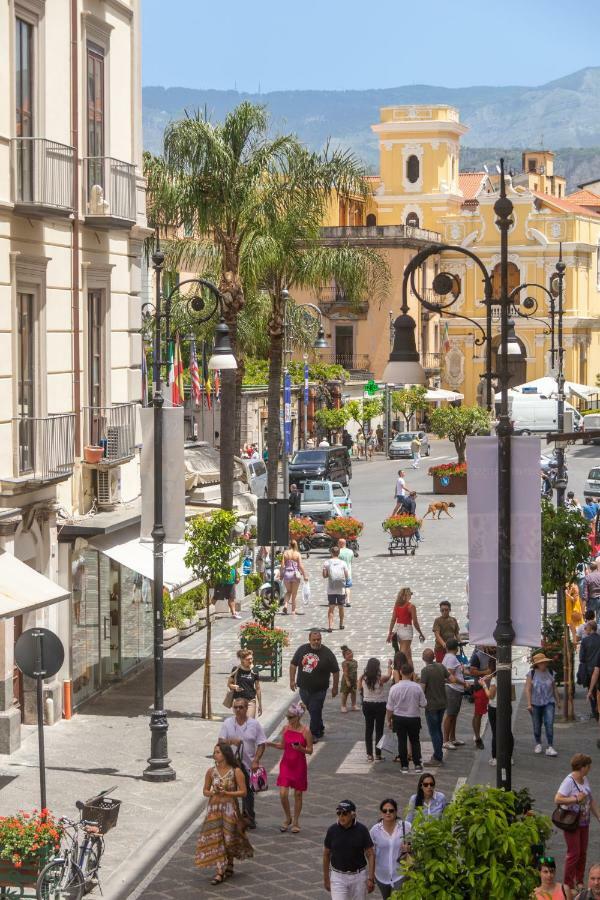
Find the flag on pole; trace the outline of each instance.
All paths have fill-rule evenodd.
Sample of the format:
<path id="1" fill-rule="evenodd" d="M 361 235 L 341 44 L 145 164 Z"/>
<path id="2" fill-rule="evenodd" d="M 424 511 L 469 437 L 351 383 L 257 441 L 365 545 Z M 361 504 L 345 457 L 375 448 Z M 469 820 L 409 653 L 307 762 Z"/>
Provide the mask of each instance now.
<path id="1" fill-rule="evenodd" d="M 195 340 L 192 339 L 190 351 L 190 363 L 189 368 L 190 372 L 191 392 L 194 404 L 198 406 L 201 402 L 202 396 L 199 371 L 196 350 Z"/>
<path id="2" fill-rule="evenodd" d="M 148 406 L 148 380 L 147 363 L 145 349 L 142 345 L 141 377 L 142 381 L 141 389 L 142 393 L 141 394 L 142 404 L 143 408 Z"/>
<path id="3" fill-rule="evenodd" d="M 212 409 L 212 402 L 211 395 L 212 387 L 210 377 L 210 370 L 208 369 L 208 365 L 206 351 L 206 343 L 203 341 L 202 356 L 202 377 L 204 390 L 208 409 Z"/>
<path id="4" fill-rule="evenodd" d="M 447 323 L 444 323 L 443 338 L 443 348 L 446 353 L 449 351 L 451 346 L 449 338 L 448 326 Z"/>
<path id="5" fill-rule="evenodd" d="M 215 370 L 214 375 L 214 386 L 213 386 L 215 401 L 220 402 L 221 385 L 220 384 L 220 375 L 218 370 Z"/>
<path id="6" fill-rule="evenodd" d="M 171 385 L 171 398 L 173 406 L 183 405 L 184 401 L 183 366 L 180 343 L 179 333 L 177 333 L 171 363 L 172 378 Z"/>

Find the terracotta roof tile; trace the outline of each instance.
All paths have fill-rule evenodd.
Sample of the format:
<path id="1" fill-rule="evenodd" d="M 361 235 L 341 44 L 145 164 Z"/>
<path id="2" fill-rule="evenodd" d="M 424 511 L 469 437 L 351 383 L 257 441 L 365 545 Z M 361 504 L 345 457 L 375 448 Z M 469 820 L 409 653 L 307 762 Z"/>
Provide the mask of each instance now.
<path id="1" fill-rule="evenodd" d="M 571 198 L 558 198 L 552 195 L 534 191 L 533 194 L 541 201 L 564 211 L 583 216 L 595 218 L 600 217 L 600 214 L 596 213 L 591 207 L 582 205 L 571 200 Z"/>
<path id="2" fill-rule="evenodd" d="M 600 207 L 600 195 L 594 193 L 586 189 L 582 189 L 570 194 L 564 199 L 582 206 L 587 206 Z"/>
<path id="3" fill-rule="evenodd" d="M 459 187 L 462 192 L 465 201 L 474 200 L 479 190 L 486 175 L 487 174 L 483 171 L 478 172 L 459 172 Z"/>

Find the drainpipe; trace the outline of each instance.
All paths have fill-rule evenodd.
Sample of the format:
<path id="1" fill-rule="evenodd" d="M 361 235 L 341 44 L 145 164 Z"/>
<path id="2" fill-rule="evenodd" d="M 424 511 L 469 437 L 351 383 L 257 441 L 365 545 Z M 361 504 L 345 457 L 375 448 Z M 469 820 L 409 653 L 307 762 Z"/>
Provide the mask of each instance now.
<path id="1" fill-rule="evenodd" d="M 75 457 L 81 457 L 81 395 L 80 372 L 80 343 L 79 282 L 80 260 L 79 244 L 80 236 L 79 207 L 79 107 L 78 74 L 78 0 L 71 0 L 71 49 L 70 58 L 71 80 L 71 144 L 73 148 L 73 159 L 72 182 L 74 211 L 72 223 L 72 245 L 71 249 L 72 271 L 71 276 L 72 326 L 73 384 L 73 408 L 75 415 Z"/>

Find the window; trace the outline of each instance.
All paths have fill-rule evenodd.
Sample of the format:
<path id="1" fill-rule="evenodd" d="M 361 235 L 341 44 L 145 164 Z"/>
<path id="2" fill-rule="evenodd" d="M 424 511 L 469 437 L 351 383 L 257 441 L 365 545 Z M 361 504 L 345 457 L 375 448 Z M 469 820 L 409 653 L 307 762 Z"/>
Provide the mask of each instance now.
<path id="1" fill-rule="evenodd" d="M 420 224 L 418 216 L 415 212 L 410 212 L 406 218 L 406 226 L 418 228 Z"/>
<path id="2" fill-rule="evenodd" d="M 34 435 L 35 397 L 34 392 L 35 366 L 34 295 L 30 293 L 17 293 L 17 302 L 18 334 L 17 371 L 17 415 L 19 419 L 19 474 L 32 471 L 34 466 Z"/>
<path id="3" fill-rule="evenodd" d="M 419 179 L 420 169 L 420 165 L 418 157 L 413 154 L 408 157 L 406 164 L 406 175 L 407 179 L 411 184 L 415 184 Z"/>
<path id="4" fill-rule="evenodd" d="M 15 23 L 15 109 L 16 113 L 15 132 L 17 138 L 31 138 L 33 134 L 33 80 L 34 76 L 33 47 L 34 25 L 20 18 L 16 18 Z M 16 175 L 17 179 L 17 198 L 24 202 L 31 201 L 33 194 L 33 142 L 29 140 L 17 141 Z"/>
<path id="5" fill-rule="evenodd" d="M 89 406 L 96 409 L 102 406 L 102 349 L 103 345 L 102 292 L 98 290 L 91 290 L 88 294 L 88 364 Z M 92 443 L 96 443 L 93 437 L 99 437 L 92 434 L 90 438 Z M 92 416 L 92 423 L 96 417 Z"/>
<path id="6" fill-rule="evenodd" d="M 87 52 L 87 139 L 88 163 L 88 186 L 98 185 L 104 189 L 104 170 L 102 158 L 104 153 L 105 106 L 104 101 L 104 56 L 102 50 L 94 45 L 88 43 Z"/>
<path id="7" fill-rule="evenodd" d="M 533 159 L 528 159 L 528 172 L 534 174 L 536 173 L 537 169 L 537 161 L 534 157 Z"/>
<path id="8" fill-rule="evenodd" d="M 335 327 L 335 363 L 349 368 L 353 368 L 354 334 L 354 330 L 352 325 L 339 325 Z"/>
<path id="9" fill-rule="evenodd" d="M 562 195 L 562 185 L 560 184 L 558 184 L 558 197 L 560 198 Z"/>
<path id="10" fill-rule="evenodd" d="M 508 295 L 521 283 L 520 278 L 520 272 L 518 267 L 512 262 L 508 262 Z M 500 298 L 501 286 L 501 267 L 499 262 L 494 268 L 492 273 L 493 291 L 493 296 L 496 301 Z"/>
<path id="11" fill-rule="evenodd" d="M 366 220 L 366 225 L 369 226 L 376 226 L 377 223 L 375 214 L 372 213 L 367 215 Z"/>

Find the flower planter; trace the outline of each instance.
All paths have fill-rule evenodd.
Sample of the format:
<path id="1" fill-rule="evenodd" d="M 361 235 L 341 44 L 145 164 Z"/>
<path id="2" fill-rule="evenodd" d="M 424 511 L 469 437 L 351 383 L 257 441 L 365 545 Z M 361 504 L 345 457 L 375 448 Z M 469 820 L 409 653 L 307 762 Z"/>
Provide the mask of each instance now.
<path id="1" fill-rule="evenodd" d="M 51 857 L 50 852 L 45 852 L 33 859 L 24 863 L 19 867 L 14 866 L 12 862 L 0 859 L 0 893 L 8 898 L 14 897 L 34 899 L 37 895 L 35 889 L 39 874 L 43 867 L 47 864 Z M 4 891 L 4 888 L 16 887 L 19 892 Z M 34 888 L 31 892 L 24 890 L 27 888 Z"/>
<path id="2" fill-rule="evenodd" d="M 85 462 L 92 464 L 96 464 L 103 458 L 104 454 L 104 448 L 101 446 L 97 446 L 89 445 L 84 447 L 83 453 Z"/>
<path id="3" fill-rule="evenodd" d="M 467 495 L 467 476 L 461 475 L 447 475 L 441 476 L 437 475 L 433 475 L 433 490 L 434 494 L 447 495 Z"/>
<path id="4" fill-rule="evenodd" d="M 415 535 L 418 529 L 411 527 L 397 527 L 395 528 L 391 528 L 389 532 L 393 538 L 405 537 L 409 537 Z"/>
<path id="5" fill-rule="evenodd" d="M 271 645 L 257 639 L 248 639 L 241 637 L 241 647 L 253 650 L 254 664 L 258 669 L 267 668 L 271 668 L 271 677 L 275 680 L 282 675 L 282 647 L 280 643 Z"/>
<path id="6" fill-rule="evenodd" d="M 196 624 L 189 619 L 185 619 L 182 626 L 178 630 L 178 634 L 179 640 L 185 639 L 191 635 L 196 629 Z"/>
<path id="7" fill-rule="evenodd" d="M 179 632 L 177 628 L 166 628 L 163 632 L 163 650 L 167 649 L 179 642 Z"/>

